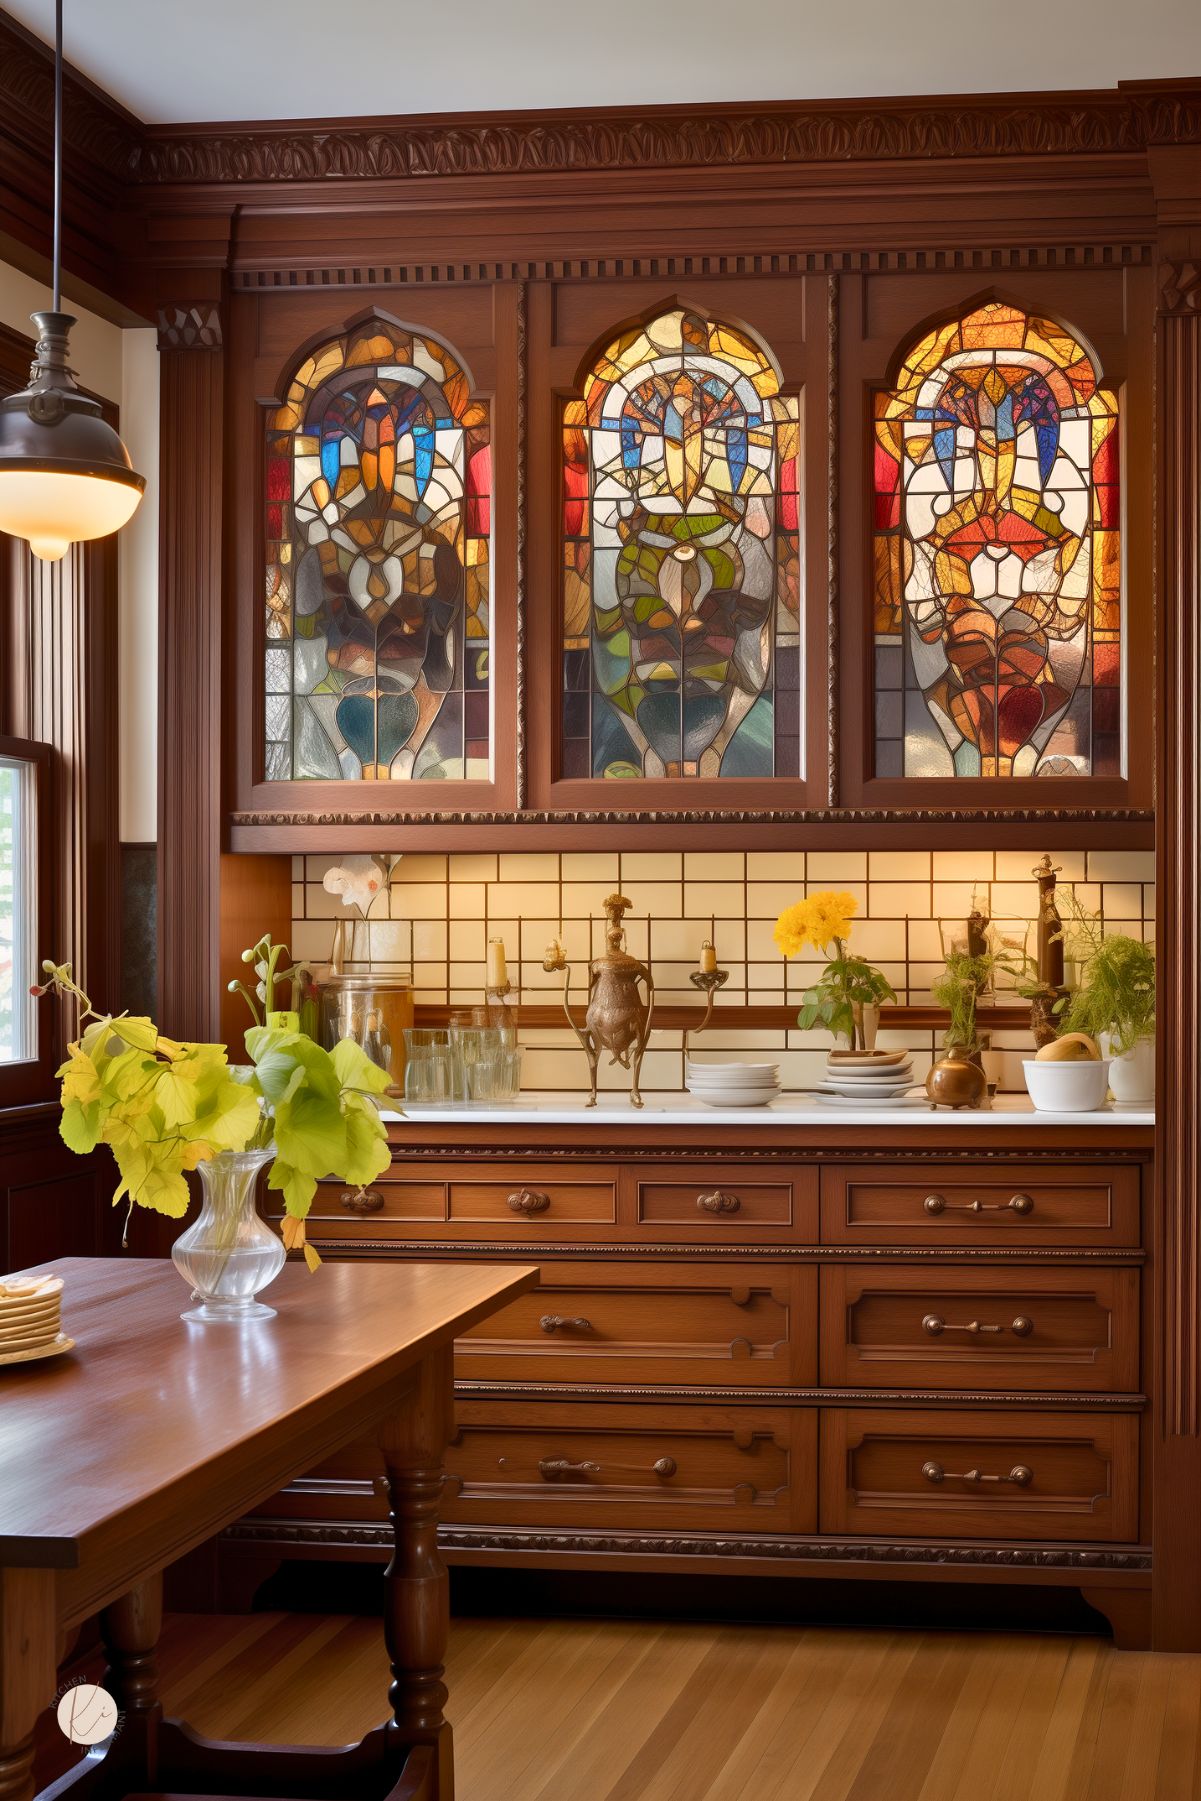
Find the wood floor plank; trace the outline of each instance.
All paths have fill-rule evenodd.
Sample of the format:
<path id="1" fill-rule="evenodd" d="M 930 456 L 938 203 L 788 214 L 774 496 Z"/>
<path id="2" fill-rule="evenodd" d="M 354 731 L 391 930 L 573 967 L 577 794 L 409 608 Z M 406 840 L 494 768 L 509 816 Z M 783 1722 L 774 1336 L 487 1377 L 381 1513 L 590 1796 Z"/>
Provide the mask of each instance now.
<path id="1" fill-rule="evenodd" d="M 1063 1801 L 1067 1794 L 1071 1771 L 1096 1678 L 1097 1665 L 1113 1652 L 1098 1640 L 1071 1640 L 1070 1654 L 1057 1691 L 1053 1713 L 1044 1733 L 1042 1744 L 1027 1792 L 1013 1791 L 1012 1801 L 1028 1801 L 1032 1796 L 1045 1797 L 1047 1801 Z"/>
<path id="2" fill-rule="evenodd" d="M 542 1785 L 531 1792 L 530 1801 L 558 1801 L 563 1795 L 601 1795 L 623 1758 L 636 1754 L 663 1714 L 686 1688 L 704 1655 L 709 1640 L 688 1628 L 667 1626 L 631 1641 L 627 1633 L 623 1649 L 606 1685 L 599 1684 L 587 1703 L 577 1707 L 570 1721 L 571 1731 L 558 1746 L 548 1745 L 541 1770 Z"/>
<path id="3" fill-rule="evenodd" d="M 1201 1658 L 1180 1654 L 1165 1654 L 1160 1660 L 1169 1666 L 1166 1678 L 1168 1694 L 1156 1767 L 1156 1797 L 1166 1801 L 1194 1801 L 1201 1792 Z"/>
<path id="4" fill-rule="evenodd" d="M 1098 1639 L 679 1622 L 483 1619 L 455 1621 L 447 1660 L 459 1790 L 473 1801 L 1201 1801 L 1201 1656 L 1120 1653 Z M 168 1620 L 161 1647 L 165 1705 L 210 1736 L 331 1745 L 356 1739 L 386 1715 L 387 1670 L 379 1619 L 265 1615 Z"/>

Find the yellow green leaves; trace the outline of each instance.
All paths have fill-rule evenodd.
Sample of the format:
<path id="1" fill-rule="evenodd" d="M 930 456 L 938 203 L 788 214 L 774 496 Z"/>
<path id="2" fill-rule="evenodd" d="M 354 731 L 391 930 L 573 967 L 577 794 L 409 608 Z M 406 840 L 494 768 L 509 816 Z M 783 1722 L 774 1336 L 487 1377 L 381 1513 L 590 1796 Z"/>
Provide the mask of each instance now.
<path id="1" fill-rule="evenodd" d="M 84 1154 L 103 1141 L 112 1149 L 121 1177 L 114 1201 L 127 1194 L 138 1204 L 179 1218 L 186 1212 L 189 1196 L 183 1173 L 223 1149 L 242 1150 L 259 1127 L 261 1112 L 258 1090 L 236 1078 L 222 1045 L 181 1043 L 160 1036 L 151 1019 L 125 1016 L 94 1018 L 61 1067 L 63 1113 L 60 1134 L 71 1149 Z"/>
<path id="2" fill-rule="evenodd" d="M 303 1224 L 319 1179 L 329 1175 L 362 1187 L 381 1173 L 391 1160 L 386 1134 L 375 1103 L 391 1079 L 348 1040 L 329 1053 L 298 1029 L 296 1014 L 275 1012 L 245 1035 L 251 1066 L 230 1067 L 224 1045 L 176 1041 L 158 1033 L 153 1021 L 143 1017 L 97 1015 L 65 966 L 47 964 L 47 988 L 72 997 L 79 1003 L 82 1031 L 61 1067 L 62 1139 L 72 1150 L 88 1154 L 101 1142 L 110 1146 L 121 1177 L 114 1201 L 127 1195 L 135 1203 L 178 1218 L 186 1212 L 190 1197 L 185 1174 L 220 1153 L 274 1142 L 277 1151 L 269 1184 L 283 1193 L 286 1209 L 285 1240 L 302 1249 L 311 1269 L 320 1261 L 305 1239 Z M 247 959 L 266 952 L 264 940 Z"/>
<path id="3" fill-rule="evenodd" d="M 282 1194 L 288 1214 L 300 1220 L 307 1214 L 319 1178 L 331 1175 L 360 1185 L 371 1180 L 389 1165 L 390 1154 L 382 1121 L 370 1097 L 383 1092 L 391 1079 L 349 1041 L 341 1041 L 330 1054 L 299 1032 L 263 1027 L 252 1028 L 246 1035 L 247 1050 L 253 1060 L 258 1084 L 273 1110 L 277 1156 L 268 1184 Z"/>

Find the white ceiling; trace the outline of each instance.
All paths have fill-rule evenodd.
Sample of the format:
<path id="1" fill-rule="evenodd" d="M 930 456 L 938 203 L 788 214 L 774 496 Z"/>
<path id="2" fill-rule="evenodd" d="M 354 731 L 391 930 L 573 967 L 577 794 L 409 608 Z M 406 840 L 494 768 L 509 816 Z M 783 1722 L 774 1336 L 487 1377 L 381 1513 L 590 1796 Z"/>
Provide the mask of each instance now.
<path id="1" fill-rule="evenodd" d="M 65 0 L 66 58 L 147 122 L 393 115 L 514 109 L 1110 87 L 1122 80 L 1201 75 L 1201 0 L 752 0 L 428 0 L 173 0 Z M 53 41 L 53 0 L 1 0 L 7 12 L 45 40 Z"/>

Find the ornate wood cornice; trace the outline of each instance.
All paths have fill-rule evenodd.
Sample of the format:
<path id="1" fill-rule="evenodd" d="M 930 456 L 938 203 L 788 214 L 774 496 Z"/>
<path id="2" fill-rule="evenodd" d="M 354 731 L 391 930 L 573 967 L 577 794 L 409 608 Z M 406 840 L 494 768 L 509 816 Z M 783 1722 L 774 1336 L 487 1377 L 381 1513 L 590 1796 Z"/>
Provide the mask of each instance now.
<path id="1" fill-rule="evenodd" d="M 1098 1547 L 992 1545 L 910 1541 L 890 1542 L 818 1537 L 716 1536 L 525 1531 L 441 1525 L 437 1536 L 442 1551 L 539 1552 L 592 1556 L 694 1557 L 840 1563 L 927 1565 L 1041 1571 L 1146 1573 L 1153 1567 L 1150 1549 L 1142 1546 Z M 222 1541 L 241 1544 L 361 1547 L 389 1554 L 393 1548 L 391 1527 L 364 1522 L 305 1523 L 281 1519 L 243 1519 L 222 1532 Z"/>
<path id="2" fill-rule="evenodd" d="M 68 67 L 64 73 L 64 139 L 72 182 L 106 177 L 114 187 L 128 181 L 141 145 L 144 126 L 87 79 Z M 49 48 L 6 15 L 0 13 L 0 136 L 31 151 L 43 162 L 49 154 L 54 95 L 53 59 Z"/>
<path id="3" fill-rule="evenodd" d="M 1151 144 L 1201 142 L 1201 93 L 1186 91 L 1148 96 L 1115 92 L 882 102 L 736 105 L 698 110 L 686 107 L 458 117 L 195 127 L 149 127 L 131 148 L 128 177 L 137 184 L 239 184 L 505 176 L 624 169 L 710 167 L 1144 152 Z"/>
<path id="4" fill-rule="evenodd" d="M 491 283 L 496 280 L 569 280 L 646 278 L 664 281 L 685 281 L 724 276 L 898 272 L 931 273 L 961 272 L 990 274 L 1061 268 L 1145 266 L 1152 258 L 1150 241 L 1096 239 L 1051 245 L 966 245 L 884 250 L 870 248 L 748 252 L 577 258 L 548 257 L 494 258 L 470 262 L 403 262 L 347 260 L 286 269 L 250 262 L 229 272 L 231 289 L 248 292 L 302 291 L 332 286 L 340 290 L 421 284 Z"/>

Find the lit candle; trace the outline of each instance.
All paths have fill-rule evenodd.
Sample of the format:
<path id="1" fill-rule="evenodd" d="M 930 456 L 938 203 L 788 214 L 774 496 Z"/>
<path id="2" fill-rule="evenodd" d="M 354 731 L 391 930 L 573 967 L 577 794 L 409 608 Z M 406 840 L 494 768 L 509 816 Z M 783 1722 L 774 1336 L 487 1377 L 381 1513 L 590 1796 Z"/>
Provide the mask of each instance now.
<path id="1" fill-rule="evenodd" d="M 710 940 L 705 940 L 702 944 L 700 955 L 699 968 L 702 973 L 709 974 L 714 973 L 717 968 L 716 949 Z"/>
<path id="2" fill-rule="evenodd" d="M 490 990 L 498 990 L 504 987 L 507 982 L 507 969 L 504 942 L 498 938 L 489 940 L 487 948 L 487 985 Z"/>

